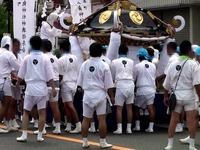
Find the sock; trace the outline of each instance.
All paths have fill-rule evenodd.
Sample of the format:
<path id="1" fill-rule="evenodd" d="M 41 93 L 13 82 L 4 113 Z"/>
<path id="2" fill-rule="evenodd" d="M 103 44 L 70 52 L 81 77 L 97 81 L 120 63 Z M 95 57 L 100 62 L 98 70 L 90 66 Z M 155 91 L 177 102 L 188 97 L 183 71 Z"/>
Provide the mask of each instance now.
<path id="1" fill-rule="evenodd" d="M 38 138 L 42 138 L 42 132 L 39 131 L 38 134 Z"/>
<path id="2" fill-rule="evenodd" d="M 56 130 L 60 130 L 60 123 L 55 123 L 55 128 Z"/>
<path id="3" fill-rule="evenodd" d="M 173 146 L 173 142 L 174 138 L 168 138 L 168 146 L 171 145 L 169 146 Z"/>
<path id="4" fill-rule="evenodd" d="M 22 136 L 27 138 L 27 131 L 25 130 L 22 131 Z"/>
<path id="5" fill-rule="evenodd" d="M 71 128 L 71 123 L 67 123 L 67 128 Z"/>
<path id="6" fill-rule="evenodd" d="M 131 123 L 127 123 L 127 130 L 131 130 Z"/>
<path id="7" fill-rule="evenodd" d="M 141 121 L 137 120 L 135 122 L 135 127 L 140 127 L 140 122 Z"/>
<path id="8" fill-rule="evenodd" d="M 190 137 L 189 147 L 193 147 L 191 148 L 195 147 L 194 142 L 195 144 L 195 139 L 191 138 Z"/>
<path id="9" fill-rule="evenodd" d="M 52 123 L 54 126 L 55 124 L 55 120 L 53 118 Z"/>
<path id="10" fill-rule="evenodd" d="M 154 123 L 155 122 L 150 122 L 149 125 L 149 129 L 153 129 Z"/>
<path id="11" fill-rule="evenodd" d="M 43 132 L 44 131 L 46 131 L 46 128 L 44 124 Z"/>
<path id="12" fill-rule="evenodd" d="M 77 122 L 76 125 L 76 127 L 81 127 L 81 122 Z"/>
<path id="13" fill-rule="evenodd" d="M 105 143 L 106 142 L 106 138 L 100 138 L 100 143 Z"/>
<path id="14" fill-rule="evenodd" d="M 118 122 L 117 127 L 119 130 L 122 130 L 122 125 L 123 124 L 119 123 Z"/>
<path id="15" fill-rule="evenodd" d="M 91 122 L 90 125 L 91 128 L 95 128 L 95 122 Z"/>
<path id="16" fill-rule="evenodd" d="M 83 143 L 89 142 L 88 141 L 88 139 L 87 138 L 83 138 Z"/>

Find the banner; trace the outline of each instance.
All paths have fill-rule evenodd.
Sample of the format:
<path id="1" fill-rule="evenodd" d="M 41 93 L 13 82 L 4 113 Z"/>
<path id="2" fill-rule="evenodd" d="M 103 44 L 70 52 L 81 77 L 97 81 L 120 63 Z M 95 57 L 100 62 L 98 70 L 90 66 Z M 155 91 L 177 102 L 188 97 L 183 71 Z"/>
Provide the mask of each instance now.
<path id="1" fill-rule="evenodd" d="M 73 20 L 73 24 L 78 23 L 87 17 L 91 14 L 91 0 L 69 0 L 70 5 L 71 9 L 71 13 Z"/>
<path id="2" fill-rule="evenodd" d="M 20 40 L 21 44 L 21 51 L 23 56 L 27 54 L 28 53 L 29 45 L 29 40 L 31 36 L 35 35 L 35 15 L 34 10 L 35 4 L 35 0 L 13 0 L 13 24 L 14 38 L 16 38 Z"/>

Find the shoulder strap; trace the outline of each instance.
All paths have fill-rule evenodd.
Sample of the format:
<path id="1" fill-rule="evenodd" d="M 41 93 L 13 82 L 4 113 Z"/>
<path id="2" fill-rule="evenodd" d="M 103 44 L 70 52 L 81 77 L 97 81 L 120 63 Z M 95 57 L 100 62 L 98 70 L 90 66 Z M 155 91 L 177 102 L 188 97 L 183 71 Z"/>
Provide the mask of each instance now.
<path id="1" fill-rule="evenodd" d="M 183 64 L 181 68 L 181 70 L 178 76 L 178 77 L 174 90 L 174 92 L 176 88 L 181 74 L 184 66 L 185 64 L 189 59 L 187 59 Z"/>

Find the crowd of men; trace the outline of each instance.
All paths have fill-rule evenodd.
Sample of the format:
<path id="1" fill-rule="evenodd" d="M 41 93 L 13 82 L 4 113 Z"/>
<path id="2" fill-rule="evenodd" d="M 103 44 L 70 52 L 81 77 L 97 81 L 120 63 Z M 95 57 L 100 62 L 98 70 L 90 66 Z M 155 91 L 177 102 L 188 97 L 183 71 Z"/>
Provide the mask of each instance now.
<path id="1" fill-rule="evenodd" d="M 15 140 L 24 143 L 27 139 L 27 132 L 30 114 L 36 119 L 38 114 L 38 130 L 33 133 L 37 135 L 37 141 L 40 142 L 44 141 L 43 134 L 46 134 L 45 126 L 47 101 L 49 102 L 53 113 L 53 126 L 55 127 L 54 134 L 61 134 L 61 117 L 58 105 L 59 96 L 64 104 L 64 109 L 66 117 L 66 132 L 75 133 L 81 133 L 83 140 L 83 148 L 89 148 L 88 137 L 88 132 L 96 132 L 93 116 L 95 111 L 97 115 L 100 138 L 100 148 L 108 148 L 113 146 L 106 142 L 107 125 L 106 121 L 106 117 L 108 105 L 116 105 L 116 111 L 117 128 L 114 134 L 122 134 L 122 111 L 124 104 L 127 112 L 127 119 L 126 134 L 132 134 L 132 131 L 140 131 L 140 108 L 147 108 L 150 119 L 149 126 L 145 131 L 150 133 L 154 132 L 154 125 L 155 115 L 154 102 L 156 91 L 156 85 L 163 80 L 164 94 L 164 104 L 168 106 L 168 95 L 173 89 L 177 99 L 177 103 L 175 108 L 171 113 L 171 119 L 168 132 L 168 144 L 165 150 L 171 150 L 173 147 L 173 139 L 177 123 L 182 122 L 179 115 L 185 112 L 187 124 L 189 131 L 189 137 L 179 140 L 184 143 L 189 143 L 189 150 L 196 150 L 195 145 L 195 135 L 198 122 L 198 104 L 200 93 L 200 70 L 199 66 L 200 56 L 200 47 L 197 46 L 192 49 L 192 44 L 188 41 L 183 41 L 180 45 L 179 51 L 177 53 L 177 45 L 174 41 L 167 44 L 167 52 L 170 57 L 169 61 L 165 62 L 167 66 L 163 74 L 156 77 L 156 71 L 159 60 L 159 52 L 148 43 L 137 51 L 137 57 L 140 63 L 136 63 L 131 59 L 127 57 L 129 50 L 128 46 L 120 43 L 118 47 L 113 43 L 120 40 L 116 40 L 120 33 L 111 32 L 111 37 L 106 56 L 104 52 L 105 50 L 101 44 L 97 42 L 92 43 L 89 48 L 90 59 L 83 61 L 83 57 L 77 37 L 72 34 L 69 38 L 59 43 L 59 47 L 60 59 L 53 55 L 52 51 L 54 42 L 48 40 L 48 33 L 43 40 L 38 36 L 34 36 L 30 38 L 29 54 L 23 58 L 19 55 L 20 47 L 20 42 L 16 39 L 11 40 L 10 36 L 5 36 L 1 39 L 0 58 L 0 94 L 4 97 L 1 99 L 0 122 L 5 121 L 7 129 L 0 129 L 0 133 L 6 133 L 10 131 L 16 131 L 19 126 L 15 119 L 17 105 L 17 101 L 21 99 L 22 110 L 22 135 Z M 76 91 L 82 92 L 83 96 L 82 104 L 83 110 L 83 118 L 82 123 L 79 119 L 77 111 L 74 106 L 73 102 Z M 50 32 L 62 33 L 53 28 L 53 24 L 46 22 L 45 25 L 51 27 L 42 29 L 54 30 Z M 136 110 L 135 114 L 136 118 L 135 125 L 132 125 L 133 119 L 133 112 L 132 107 L 134 103 Z M 75 129 L 72 131 L 72 122 L 75 123 Z M 30 112 L 37 112 L 36 116 Z M 50 31 L 43 31 L 44 34 Z"/>

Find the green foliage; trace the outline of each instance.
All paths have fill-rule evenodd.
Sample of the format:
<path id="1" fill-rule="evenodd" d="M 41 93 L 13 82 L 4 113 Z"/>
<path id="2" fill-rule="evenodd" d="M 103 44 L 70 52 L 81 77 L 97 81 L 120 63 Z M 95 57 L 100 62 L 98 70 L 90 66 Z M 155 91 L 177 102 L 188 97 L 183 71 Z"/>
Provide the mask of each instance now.
<path id="1" fill-rule="evenodd" d="M 11 14 L 9 15 L 12 15 L 13 9 L 13 0 L 3 0 L 3 4 L 2 2 L 3 6 L 7 9 L 5 10 Z"/>
<path id="2" fill-rule="evenodd" d="M 3 33 L 7 32 L 7 16 L 5 6 L 4 8 L 1 4 L 0 7 L 0 17 L 1 15 L 0 24 L 0 40 L 2 38 L 3 34 Z"/>
<path id="3" fill-rule="evenodd" d="M 1 17 L 0 22 L 0 39 L 2 38 L 3 34 L 3 33 L 7 33 L 8 31 L 8 18 L 11 18 L 10 19 L 10 33 L 12 37 L 13 31 L 13 19 L 12 15 L 13 9 L 13 0 L 4 0 L 1 6 L 1 3 L 0 6 L 0 17 L 1 15 L 0 19 Z M 10 10 L 9 13 L 9 17 L 8 16 L 8 10 Z"/>

